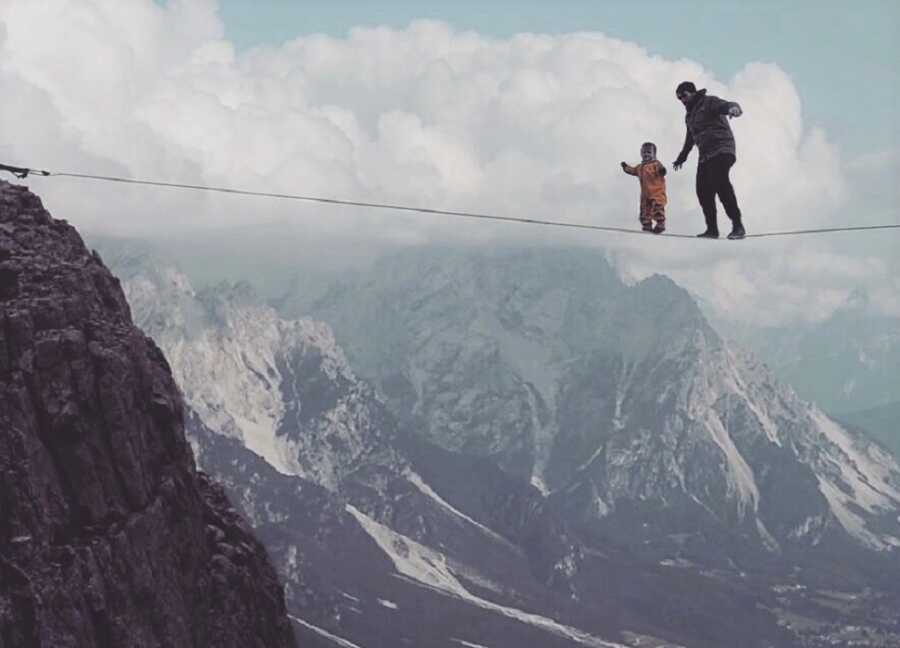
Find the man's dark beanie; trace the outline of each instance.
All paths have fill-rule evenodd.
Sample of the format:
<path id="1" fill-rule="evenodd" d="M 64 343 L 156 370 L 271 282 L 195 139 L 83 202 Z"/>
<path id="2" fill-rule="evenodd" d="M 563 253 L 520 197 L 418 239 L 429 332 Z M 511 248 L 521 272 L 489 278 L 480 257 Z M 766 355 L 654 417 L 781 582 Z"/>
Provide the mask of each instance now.
<path id="1" fill-rule="evenodd" d="M 680 94 L 681 92 L 686 91 L 694 93 L 696 92 L 696 87 L 694 83 L 689 81 L 683 81 L 677 86 L 676 90 L 676 94 Z"/>

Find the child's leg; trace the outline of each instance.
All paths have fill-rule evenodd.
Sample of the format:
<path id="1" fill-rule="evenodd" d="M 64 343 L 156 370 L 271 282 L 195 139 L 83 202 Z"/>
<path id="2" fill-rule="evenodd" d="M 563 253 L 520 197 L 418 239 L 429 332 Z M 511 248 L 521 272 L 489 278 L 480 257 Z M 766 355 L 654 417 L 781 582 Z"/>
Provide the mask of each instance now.
<path id="1" fill-rule="evenodd" d="M 645 199 L 641 199 L 639 219 L 643 230 L 649 231 L 652 230 L 652 201 Z"/>
<path id="2" fill-rule="evenodd" d="M 652 217 L 656 224 L 652 232 L 659 234 L 665 231 L 665 206 L 654 201 L 652 213 Z"/>
<path id="3" fill-rule="evenodd" d="M 656 233 L 660 233 L 665 230 L 666 224 L 665 209 L 665 205 L 654 202 L 652 215 L 655 222 L 655 226 L 654 230 Z"/>

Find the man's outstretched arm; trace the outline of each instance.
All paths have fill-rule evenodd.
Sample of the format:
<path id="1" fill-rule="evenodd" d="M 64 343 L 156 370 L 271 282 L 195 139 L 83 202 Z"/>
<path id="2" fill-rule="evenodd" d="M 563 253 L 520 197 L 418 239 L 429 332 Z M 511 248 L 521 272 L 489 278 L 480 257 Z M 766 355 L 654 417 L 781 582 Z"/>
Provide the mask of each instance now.
<path id="1" fill-rule="evenodd" d="M 726 115 L 730 118 L 742 116 L 743 112 L 741 106 L 736 102 L 729 101 L 716 97 L 708 97 L 708 101 L 714 102 L 714 110 L 721 115 Z"/>
<path id="2" fill-rule="evenodd" d="M 679 170 L 687 158 L 694 145 L 694 140 L 689 129 L 686 131 L 686 135 L 683 147 L 677 158 L 673 163 L 673 167 L 676 171 Z"/>
<path id="3" fill-rule="evenodd" d="M 736 102 L 724 102 L 723 106 L 720 107 L 719 114 L 726 115 L 730 118 L 736 117 L 740 117 L 743 113 L 741 106 Z"/>

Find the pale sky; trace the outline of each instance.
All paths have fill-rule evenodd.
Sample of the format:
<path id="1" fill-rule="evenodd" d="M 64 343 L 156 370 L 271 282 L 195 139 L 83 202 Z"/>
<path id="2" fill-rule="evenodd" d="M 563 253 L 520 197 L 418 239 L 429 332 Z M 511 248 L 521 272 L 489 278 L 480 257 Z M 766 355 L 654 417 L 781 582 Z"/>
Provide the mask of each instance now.
<path id="1" fill-rule="evenodd" d="M 745 116 L 733 121 L 739 157 L 732 175 L 749 232 L 898 222 L 898 2 L 842 3 L 608 2 L 492 2 L 487 9 L 472 2 L 439 3 L 255 2 L 200 0 L 0 0 L 0 163 L 81 172 L 637 228 L 638 183 L 619 169 L 619 160 L 638 161 L 640 143 L 652 139 L 669 169 L 684 137 L 683 109 L 674 98 L 674 86 L 688 78 L 717 95 L 741 103 Z M 728 317 L 768 324 L 825 317 L 860 286 L 884 312 L 900 314 L 900 233 L 852 234 L 714 243 L 617 235 L 575 235 L 566 231 L 99 183 L 63 178 L 34 179 L 28 182 L 54 214 L 88 231 L 133 235 L 280 222 L 294 234 L 319 237 L 338 254 L 351 254 L 349 241 L 434 242 L 567 242 L 603 247 L 628 278 L 667 273 Z M 695 151 L 683 170 L 668 177 L 670 231 L 692 235 L 704 227 L 694 193 Z M 723 212 L 719 229 L 729 229 Z"/>
<path id="2" fill-rule="evenodd" d="M 506 38 L 521 32 L 561 34 L 583 31 L 595 31 L 639 44 L 650 53 L 670 59 L 688 58 L 698 61 L 722 79 L 730 78 L 749 61 L 774 62 L 793 78 L 810 124 L 824 126 L 842 149 L 856 154 L 900 145 L 900 121 L 897 117 L 900 93 L 900 3 L 895 0 L 741 0 L 563 0 L 554 3 L 543 0 L 459 0 L 447 3 L 422 0 L 330 0 L 222 0 L 220 7 L 226 35 L 239 49 L 282 43 L 302 35 L 321 33 L 344 37 L 351 28 L 362 25 L 386 25 L 401 29 L 417 18 L 434 18 L 462 30 L 474 30 L 483 35 Z"/>

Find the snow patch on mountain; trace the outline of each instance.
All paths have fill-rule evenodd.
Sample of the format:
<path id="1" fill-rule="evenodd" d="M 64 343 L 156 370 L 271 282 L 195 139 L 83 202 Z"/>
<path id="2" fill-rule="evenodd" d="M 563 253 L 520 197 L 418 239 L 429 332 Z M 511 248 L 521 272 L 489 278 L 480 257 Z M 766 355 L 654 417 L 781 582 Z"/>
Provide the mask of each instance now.
<path id="1" fill-rule="evenodd" d="M 437 493 L 414 471 L 408 468 L 402 473 L 405 478 L 425 495 L 435 501 L 443 508 L 459 518 L 474 526 L 494 540 L 510 548 L 514 551 L 518 551 L 517 547 L 507 540 L 486 526 L 480 523 L 447 502 Z"/>
<path id="2" fill-rule="evenodd" d="M 538 490 L 543 496 L 547 496 L 551 492 L 549 488 L 543 478 L 537 475 L 532 475 L 530 482 L 530 484 Z"/>
<path id="3" fill-rule="evenodd" d="M 271 465 L 284 474 L 298 475 L 302 472 L 296 461 L 296 449 L 275 434 L 285 411 L 279 388 L 281 377 L 275 358 L 282 340 L 282 335 L 275 317 L 253 317 L 239 310 L 231 313 L 225 329 L 208 329 L 188 344 L 180 340 L 166 351 L 175 376 L 184 391 L 188 405 L 193 408 L 208 427 L 225 435 L 239 439 L 251 450 L 266 459 Z M 244 345 L 242 340 L 255 340 L 253 345 Z"/>
<path id="4" fill-rule="evenodd" d="M 302 475 L 303 471 L 297 461 L 297 446 L 284 438 L 279 438 L 277 431 L 285 412 L 280 386 L 282 379 L 275 357 L 283 343 L 284 333 L 272 313 L 252 313 L 237 310 L 230 312 L 225 328 L 208 329 L 192 344 L 180 343 L 167 351 L 176 378 L 185 391 L 186 400 L 210 429 L 240 439 L 246 446 L 284 474 Z M 253 344 L 244 344 L 251 339 Z"/>
<path id="5" fill-rule="evenodd" d="M 695 424 L 690 426 L 715 443 L 722 453 L 728 498 L 735 501 L 739 517 L 755 516 L 759 509 L 760 495 L 751 457 L 745 456 L 737 446 L 725 418 L 737 402 L 745 404 L 769 442 L 779 445 L 780 441 L 774 425 L 753 393 L 742 374 L 742 367 L 729 349 L 716 338 L 695 335 L 683 353 L 690 353 L 695 359 L 691 361 L 691 373 L 678 382 L 679 388 L 676 397 L 676 408 Z M 685 489 L 685 471 L 691 467 L 672 461 L 671 472 Z M 678 433 L 666 422 L 663 433 L 675 439 Z M 703 493 L 691 493 L 701 500 L 706 499 Z M 719 403 L 726 403 L 725 410 L 720 410 Z M 766 530 L 762 537 L 770 537 Z"/>
<path id="6" fill-rule="evenodd" d="M 874 514 L 888 513 L 900 509 L 900 477 L 896 463 L 882 450 L 870 442 L 857 442 L 837 423 L 829 418 L 817 408 L 811 408 L 810 415 L 816 430 L 830 447 L 825 453 L 816 475 L 820 492 L 824 495 L 837 519 L 846 530 L 870 547 L 882 550 L 892 547 L 900 547 L 900 537 L 886 533 L 875 533 L 869 529 L 859 510 Z"/>
<path id="7" fill-rule="evenodd" d="M 729 467 L 727 474 L 729 478 L 728 485 L 730 491 L 736 492 L 738 499 L 739 514 L 744 515 L 746 506 L 750 506 L 754 512 L 758 509 L 759 491 L 755 481 L 753 471 L 741 454 L 719 417 L 710 411 L 706 417 L 704 423 L 712 438 L 722 451 L 725 457 Z"/>
<path id="8" fill-rule="evenodd" d="M 733 353 L 729 350 L 727 357 L 726 385 L 736 394 L 744 400 L 748 407 L 753 413 L 765 432 L 768 439 L 775 444 L 781 447 L 781 442 L 776 426 L 765 409 L 765 404 L 762 400 L 754 398 L 750 394 L 751 390 L 740 370 L 738 369 L 737 362 Z"/>
<path id="9" fill-rule="evenodd" d="M 420 583 L 461 599 L 480 607 L 533 626 L 591 648 L 626 648 L 620 644 L 607 642 L 577 629 L 536 614 L 501 605 L 472 594 L 460 583 L 449 566 L 446 556 L 397 533 L 367 516 L 351 505 L 345 508 L 356 518 L 362 528 L 372 537 L 382 550 L 392 561 L 397 572 Z"/>
<path id="10" fill-rule="evenodd" d="M 187 404 L 211 431 L 237 439 L 283 474 L 301 476 L 335 491 L 343 475 L 366 450 L 370 435 L 367 398 L 327 324 L 306 318 L 285 321 L 271 308 L 261 304 L 246 284 L 225 285 L 197 294 L 185 276 L 172 268 L 135 268 L 123 285 L 138 325 L 156 340 L 165 353 Z M 320 390 L 318 401 L 309 392 Z"/>
<path id="11" fill-rule="evenodd" d="M 820 430 L 828 440 L 839 447 L 846 460 L 838 463 L 847 482 L 854 492 L 854 498 L 857 503 L 871 513 L 877 507 L 892 509 L 900 502 L 900 473 L 891 469 L 891 465 L 897 467 L 890 455 L 871 442 L 857 443 L 844 428 L 817 408 L 813 408 L 810 415 Z"/>
<path id="12" fill-rule="evenodd" d="M 326 631 L 323 629 L 293 615 L 288 614 L 289 618 L 300 625 L 314 632 L 320 636 L 332 642 L 341 648 L 360 648 L 360 646 Z"/>
<path id="13" fill-rule="evenodd" d="M 822 527 L 825 521 L 821 515 L 807 517 L 802 523 L 789 531 L 788 537 L 796 539 L 804 538 Z M 815 545 L 819 543 L 821 537 L 815 537 L 811 539 L 811 544 Z"/>
<path id="14" fill-rule="evenodd" d="M 451 638 L 451 641 L 463 646 L 467 648 L 488 648 L 488 647 L 478 644 L 466 641 L 459 639 Z"/>
<path id="15" fill-rule="evenodd" d="M 878 536 L 867 529 L 863 518 L 852 511 L 848 506 L 853 500 L 847 496 L 833 483 L 817 475 L 820 492 L 825 496 L 831 510 L 843 528 L 849 533 L 871 548 L 882 550 L 890 546 Z"/>
<path id="16" fill-rule="evenodd" d="M 530 481 L 545 497 L 549 492 L 545 479 L 545 472 L 552 448 L 555 430 L 549 425 L 544 424 L 538 415 L 539 407 L 538 401 L 539 395 L 532 383 L 525 383 L 528 390 L 528 405 L 531 416 L 531 424 L 534 440 L 534 462 Z"/>

